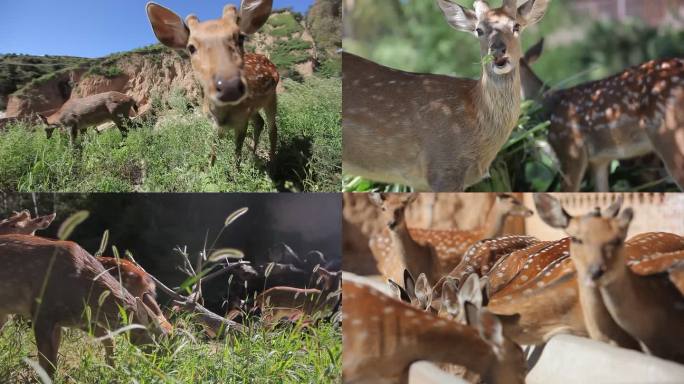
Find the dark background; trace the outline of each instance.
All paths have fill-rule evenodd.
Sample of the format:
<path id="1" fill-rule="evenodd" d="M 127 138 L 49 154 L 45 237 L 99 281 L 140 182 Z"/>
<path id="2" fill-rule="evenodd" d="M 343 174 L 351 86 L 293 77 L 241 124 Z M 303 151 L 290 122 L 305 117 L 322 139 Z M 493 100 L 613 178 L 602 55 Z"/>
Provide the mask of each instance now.
<path id="1" fill-rule="evenodd" d="M 241 249 L 245 254 L 245 259 L 256 265 L 266 263 L 268 248 L 279 242 L 287 243 L 298 255 L 314 250 L 322 251 L 327 260 L 339 260 L 341 256 L 341 198 L 339 194 L 100 194 L 17 194 L 0 192 L 0 218 L 6 218 L 13 211 L 29 209 L 33 215 L 57 212 L 57 217 L 50 228 L 36 234 L 55 239 L 60 224 L 73 213 L 80 210 L 90 211 L 90 217 L 75 229 L 70 238 L 92 254 L 98 250 L 104 231 L 109 230 L 109 242 L 104 255 L 113 256 L 111 245 L 117 247 L 122 258 L 125 250 L 129 250 L 139 264 L 171 288 L 178 285 L 187 277 L 176 269 L 183 259 L 173 250 L 176 246 L 185 247 L 193 261 L 207 240 L 207 247 L 211 245 L 230 213 L 242 207 L 248 207 L 249 211 L 226 229 L 215 248 L 229 247 Z"/>

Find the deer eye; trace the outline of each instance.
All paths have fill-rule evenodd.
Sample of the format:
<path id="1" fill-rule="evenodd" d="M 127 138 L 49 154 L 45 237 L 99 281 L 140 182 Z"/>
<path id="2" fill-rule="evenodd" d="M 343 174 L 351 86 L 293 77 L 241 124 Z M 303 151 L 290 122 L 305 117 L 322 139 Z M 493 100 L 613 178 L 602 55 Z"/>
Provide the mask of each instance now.
<path id="1" fill-rule="evenodd" d="M 484 31 L 480 28 L 476 28 L 475 32 L 476 32 L 479 37 L 480 35 L 480 37 L 484 35 Z"/>
<path id="2" fill-rule="evenodd" d="M 520 31 L 521 27 L 521 25 L 516 23 L 513 27 L 513 31 L 514 33 L 518 33 Z"/>
<path id="3" fill-rule="evenodd" d="M 584 242 L 580 239 L 575 237 L 571 237 L 571 242 L 574 243 L 578 244 L 582 244 Z"/>
<path id="4" fill-rule="evenodd" d="M 190 54 L 194 54 L 196 52 L 196 48 L 193 44 L 189 44 L 187 47 L 188 50 Z"/>

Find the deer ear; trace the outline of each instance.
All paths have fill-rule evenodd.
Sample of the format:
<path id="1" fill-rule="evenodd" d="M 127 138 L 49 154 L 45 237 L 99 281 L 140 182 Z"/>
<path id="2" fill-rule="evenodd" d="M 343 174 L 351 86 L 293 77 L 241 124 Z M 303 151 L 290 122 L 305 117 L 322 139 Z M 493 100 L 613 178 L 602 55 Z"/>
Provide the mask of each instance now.
<path id="1" fill-rule="evenodd" d="M 542 220 L 550 226 L 554 228 L 564 229 L 568 227 L 571 217 L 563 208 L 561 204 L 557 199 L 550 195 L 545 193 L 534 194 L 534 201 L 539 215 Z"/>
<path id="2" fill-rule="evenodd" d="M 415 280 L 407 268 L 404 271 L 404 287 L 405 289 L 408 293 L 411 298 L 411 299 L 415 298 Z"/>
<path id="3" fill-rule="evenodd" d="M 242 33 L 247 34 L 253 34 L 265 24 L 271 14 L 273 1 L 271 0 L 242 0 L 240 10 L 239 25 Z"/>
<path id="4" fill-rule="evenodd" d="M 482 291 L 480 287 L 480 283 L 479 278 L 476 273 L 471 273 L 466 279 L 459 291 L 459 298 L 460 302 L 464 303 L 468 302 L 474 304 L 478 309 L 482 307 Z"/>
<path id="5" fill-rule="evenodd" d="M 384 198 L 382 194 L 375 192 L 368 194 L 368 197 L 371 202 L 372 203 L 377 206 L 379 207 L 383 204 Z"/>
<path id="6" fill-rule="evenodd" d="M 534 45 L 527 50 L 524 55 L 524 59 L 528 64 L 532 64 L 536 62 L 539 58 L 543 52 L 544 44 L 544 39 L 542 38 Z"/>
<path id="7" fill-rule="evenodd" d="M 624 199 L 622 195 L 618 195 L 617 199 L 608 207 L 604 210 L 602 216 L 607 218 L 611 218 L 616 217 L 620 210 L 622 206 Z"/>
<path id="8" fill-rule="evenodd" d="M 459 5 L 446 0 L 436 0 L 445 17 L 447 22 L 455 29 L 461 31 L 473 33 L 477 26 L 478 19 L 476 13 Z"/>
<path id="9" fill-rule="evenodd" d="M 415 295 L 424 310 L 430 307 L 432 302 L 432 289 L 428 282 L 427 278 L 425 273 L 421 273 L 418 278 L 415 285 Z"/>
<path id="10" fill-rule="evenodd" d="M 397 283 L 390 279 L 388 279 L 388 283 L 397 298 L 398 298 L 402 301 L 407 303 L 411 303 L 411 298 L 406 290 Z"/>
<path id="11" fill-rule="evenodd" d="M 529 26 L 537 23 L 543 18 L 545 14 L 549 4 L 549 0 L 529 0 L 519 7 L 517 11 L 517 19 L 520 24 L 524 26 Z"/>
<path id="12" fill-rule="evenodd" d="M 181 18 L 176 14 L 170 10 L 155 3 L 149 2 L 146 7 L 146 11 L 156 37 L 165 46 L 176 49 L 182 49 L 186 47 L 189 36 L 189 30 Z"/>
<path id="13" fill-rule="evenodd" d="M 442 286 L 441 304 L 443 309 L 451 316 L 454 317 L 458 316 L 461 309 L 459 304 L 458 293 L 458 289 L 455 280 L 447 277 Z"/>
<path id="14" fill-rule="evenodd" d="M 619 225 L 621 229 L 626 231 L 630 224 L 633 218 L 634 214 L 633 209 L 628 207 L 629 208 L 624 209 L 620 215 L 618 219 L 618 225 Z"/>

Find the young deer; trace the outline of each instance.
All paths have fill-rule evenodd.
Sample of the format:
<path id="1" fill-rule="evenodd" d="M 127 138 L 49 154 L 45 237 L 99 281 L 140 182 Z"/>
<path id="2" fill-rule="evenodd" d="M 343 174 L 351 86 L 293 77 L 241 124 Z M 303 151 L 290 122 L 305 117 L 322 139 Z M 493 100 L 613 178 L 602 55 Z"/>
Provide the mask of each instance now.
<path id="1" fill-rule="evenodd" d="M 112 91 L 75 99 L 70 99 L 56 112 L 48 117 L 41 117 L 48 126 L 46 130 L 47 137 L 50 138 L 55 128 L 60 127 L 67 127 L 70 141 L 73 144 L 79 132 L 84 130 L 89 126 L 100 124 L 109 121 L 114 122 L 117 127 L 125 137 L 127 130 L 124 122 L 128 119 L 131 109 L 136 109 L 136 104 L 132 97 L 119 92 Z"/>
<path id="2" fill-rule="evenodd" d="M 0 221 L 0 235 L 11 234 L 19 234 L 34 235 L 37 230 L 47 229 L 57 215 L 54 213 L 49 215 L 41 216 L 32 219 L 28 210 L 23 210 L 23 211 L 15 213 L 7 219 Z"/>
<path id="3" fill-rule="evenodd" d="M 343 53 L 344 76 L 343 81 L 343 163 L 345 172 L 383 182 L 407 184 L 418 190 L 447 191 L 461 191 L 482 179 L 488 172 L 489 166 L 517 123 L 520 110 L 520 80 L 518 66 L 521 55 L 520 33 L 523 29 L 540 21 L 544 16 L 549 0 L 530 0 L 516 9 L 516 0 L 505 0 L 501 8 L 491 8 L 485 0 L 476 0 L 473 11 L 446 0 L 436 0 L 448 23 L 455 29 L 474 34 L 479 40 L 482 59 L 482 74 L 479 80 L 465 79 L 439 75 L 411 73 L 388 68 L 348 53 Z"/>
<path id="4" fill-rule="evenodd" d="M 620 204 L 602 215 L 599 211 L 576 217 L 570 216 L 563 208 L 560 202 L 550 195 L 538 194 L 535 198 L 541 218 L 552 227 L 564 229 L 572 239 L 570 254 L 577 271 L 578 284 L 581 295 L 583 290 L 590 288 L 598 301 L 604 305 L 610 319 L 640 343 L 645 352 L 682 363 L 684 359 L 684 350 L 681 341 L 684 336 L 684 296 L 670 280 L 666 273 L 644 276 L 640 276 L 631 271 L 627 263 L 627 253 L 624 242 L 628 227 L 633 217 L 633 209 L 627 208 L 618 215 Z M 594 313 L 588 314 L 583 300 L 582 305 L 586 322 L 606 322 Z"/>
<path id="5" fill-rule="evenodd" d="M 413 363 L 420 360 L 457 364 L 477 373 L 488 383 L 523 383 L 526 367 L 521 348 L 503 337 L 500 324 L 497 319 L 486 311 L 472 310 L 470 318 L 470 326 L 436 316 L 386 295 L 368 285 L 345 276 L 343 280 L 343 381 L 347 383 L 407 383 L 409 367 Z"/>
<path id="6" fill-rule="evenodd" d="M 117 328 L 124 325 L 120 317 L 120 308 L 130 313 L 134 321 L 148 327 L 151 332 L 165 334 L 164 329 L 160 327 L 157 317 L 141 300 L 133 297 L 111 275 L 107 274 L 99 262 L 74 242 L 49 240 L 35 236 L 11 234 L 0 236 L 0 281 L 13 289 L 0 291 L 0 324 L 9 314 L 18 314 L 31 318 L 41 367 L 52 377 L 57 365 L 57 356 L 61 334 L 61 327 L 73 327 L 88 331 L 93 330 L 99 335 L 105 334 L 107 329 Z M 152 342 L 147 330 L 136 329 L 131 331 L 132 342 L 139 344 Z M 111 340 L 106 339 L 105 346 L 109 352 L 111 348 Z"/>
<path id="7" fill-rule="evenodd" d="M 654 152 L 661 158 L 673 180 L 684 190 L 684 115 L 680 112 L 684 107 L 684 59 L 665 59 L 649 61 L 602 80 L 581 84 L 565 90 L 550 91 L 529 67 L 542 53 L 543 40 L 527 52 L 520 65 L 524 97 L 537 99 L 543 106 L 543 116 L 551 122 L 548 139 L 558 158 L 563 178 L 562 191 L 579 191 L 587 167 L 593 175 L 595 188 L 600 191 L 609 191 L 609 165 L 613 160 L 631 158 Z"/>
<path id="8" fill-rule="evenodd" d="M 272 9 L 272 0 L 243 0 L 239 13 L 234 5 L 225 5 L 222 18 L 203 22 L 193 15 L 188 16 L 184 21 L 170 10 L 152 2 L 148 3 L 146 7 L 148 17 L 157 38 L 162 44 L 175 49 L 187 49 L 195 76 L 202 86 L 204 95 L 203 110 L 212 117 L 219 137 L 224 137 L 230 128 L 234 131 L 236 143 L 235 151 L 238 167 L 240 163 L 242 146 L 245 138 L 249 121 L 254 123 L 254 153 L 264 126 L 264 119 L 259 115 L 259 110 L 264 110 L 269 131 L 270 149 L 270 160 L 275 161 L 277 141 L 276 114 L 277 109 L 276 88 L 279 81 L 279 75 L 274 64 L 261 54 L 245 53 L 244 40 L 246 36 L 254 33 L 267 21 Z"/>

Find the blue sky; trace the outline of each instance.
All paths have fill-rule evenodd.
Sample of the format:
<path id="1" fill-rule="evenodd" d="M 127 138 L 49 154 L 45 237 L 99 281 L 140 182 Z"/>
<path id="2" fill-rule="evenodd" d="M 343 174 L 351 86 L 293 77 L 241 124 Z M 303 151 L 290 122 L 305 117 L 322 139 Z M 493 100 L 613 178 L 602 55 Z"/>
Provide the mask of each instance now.
<path id="1" fill-rule="evenodd" d="M 0 14 L 2 18 L 0 25 L 0 53 L 20 53 L 38 55 L 65 55 L 89 57 L 100 57 L 115 52 L 125 51 L 157 42 L 149 24 L 145 11 L 146 0 L 0 0 Z M 183 17 L 190 13 L 196 13 L 201 20 L 220 17 L 223 6 L 228 3 L 240 4 L 238 0 L 157 0 L 156 2 L 171 9 Z M 290 7 L 299 12 L 306 12 L 314 0 L 274 0 L 274 8 Z"/>

